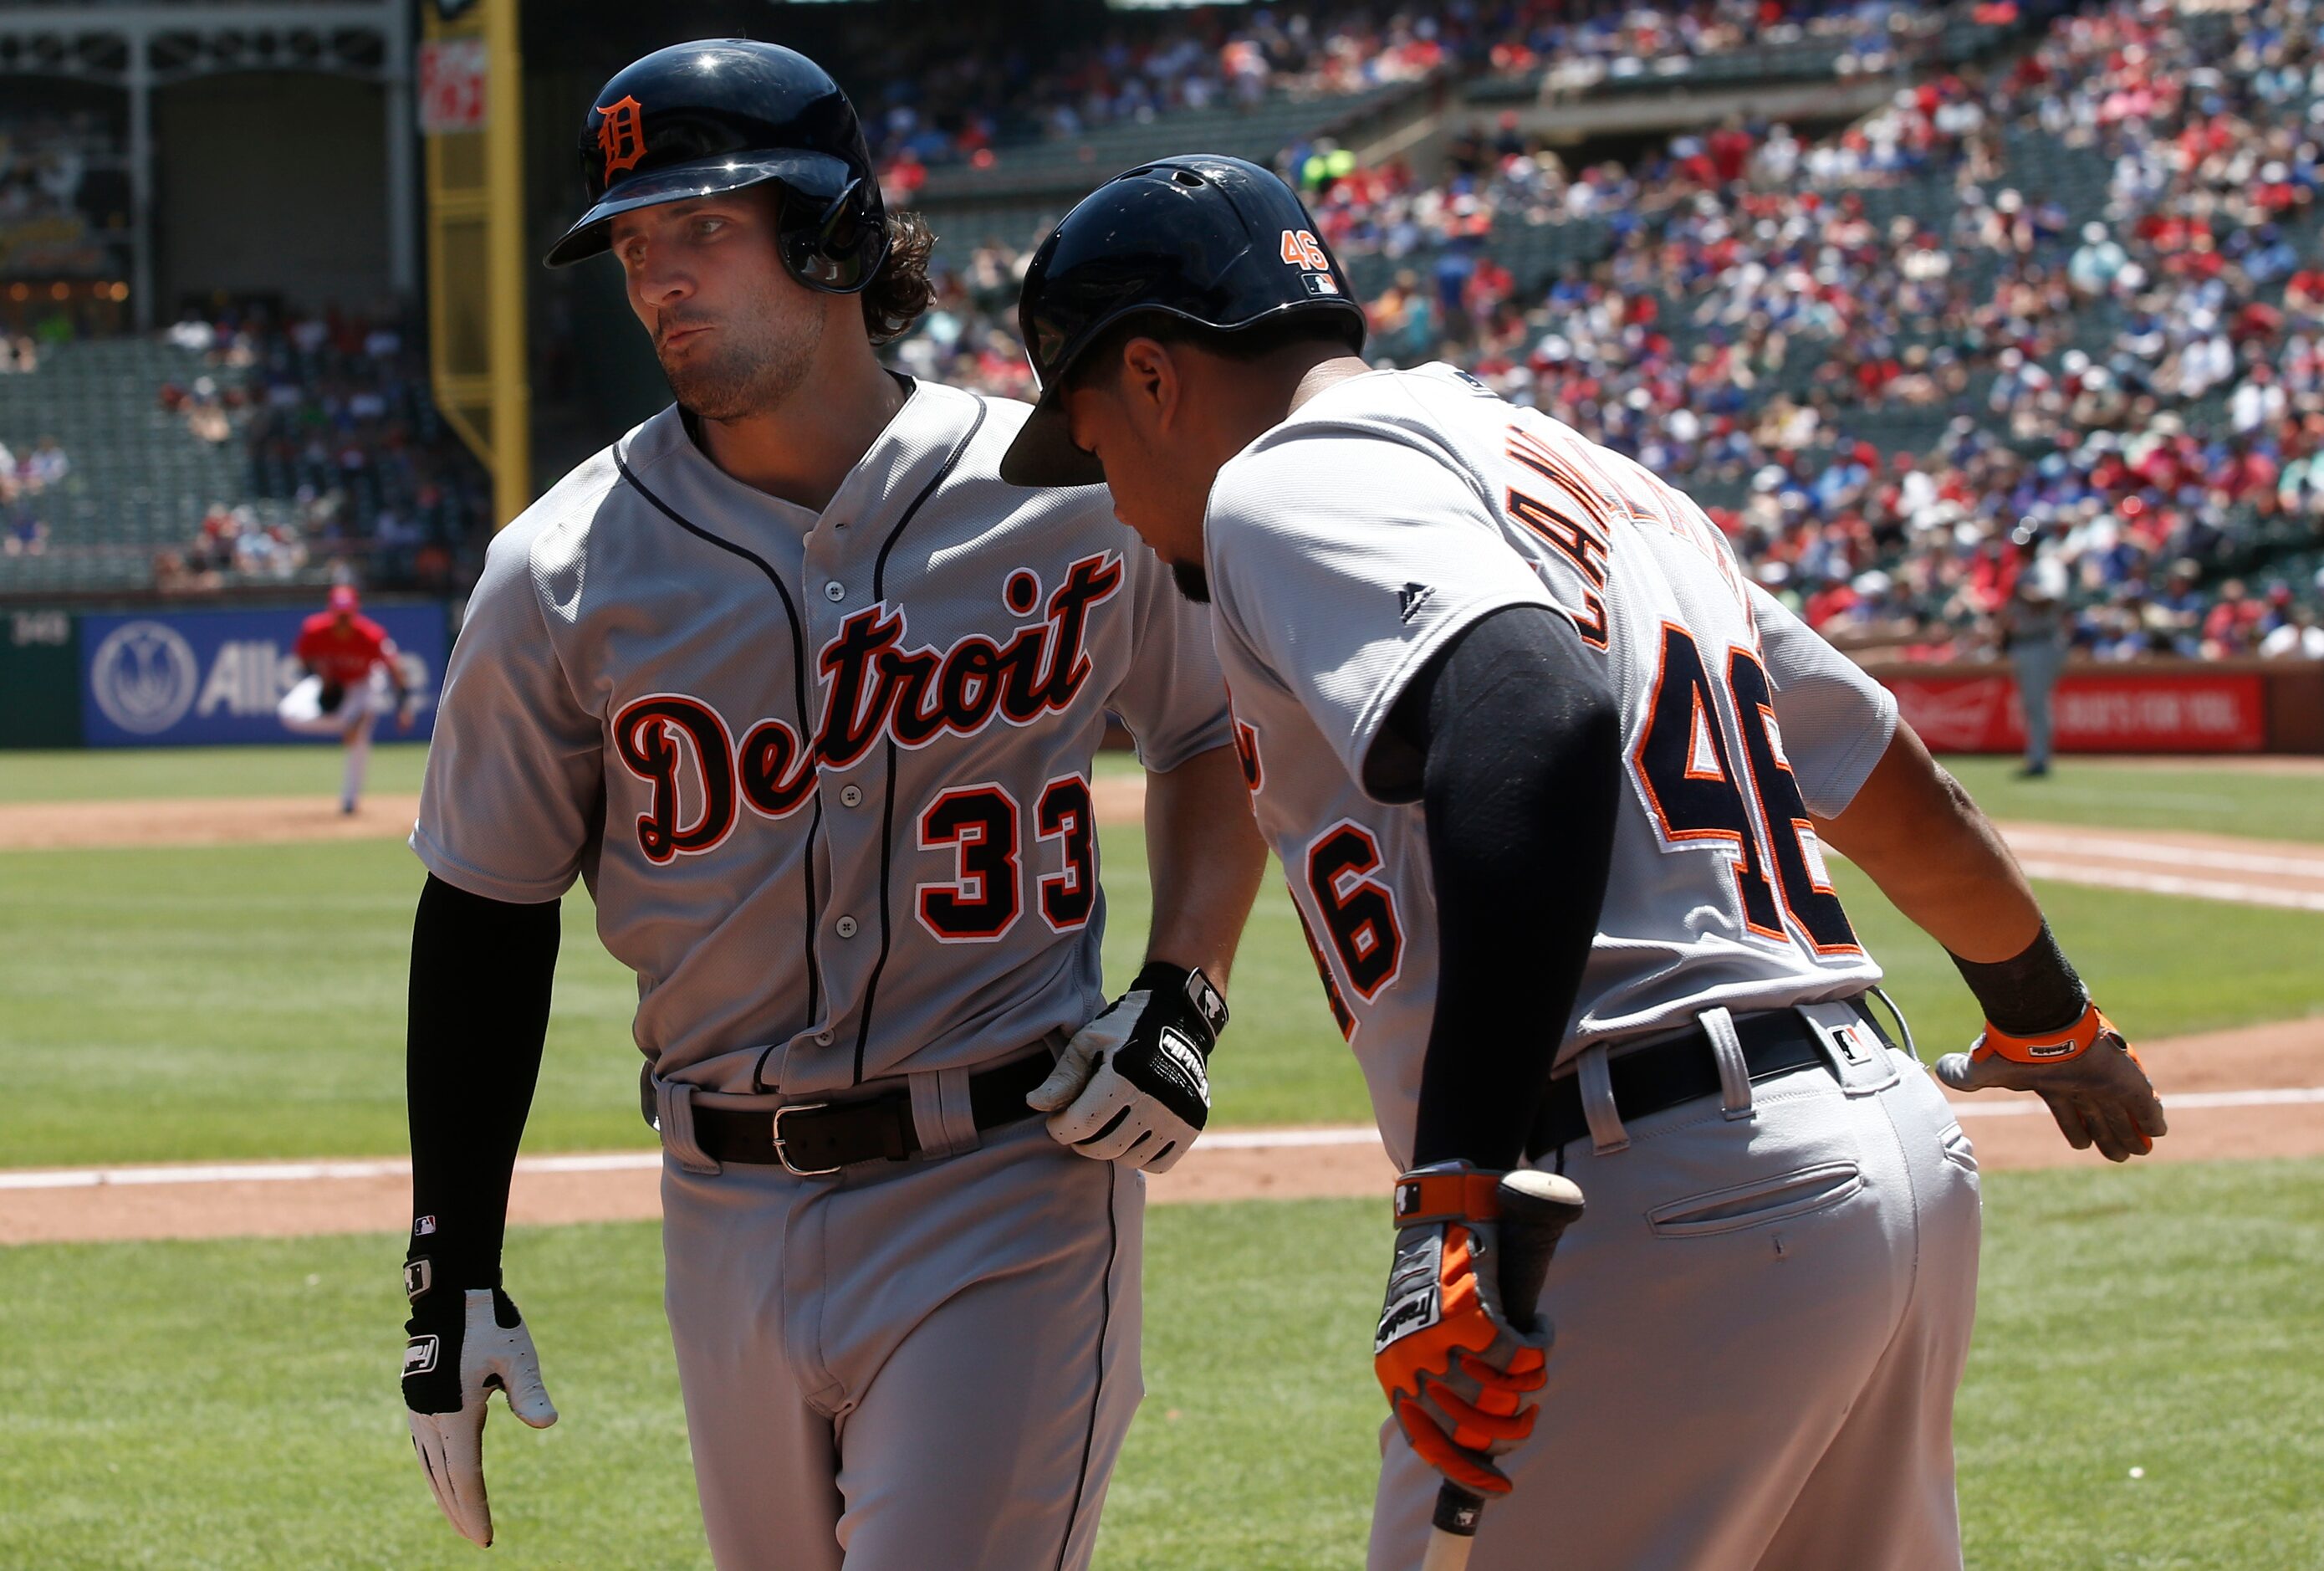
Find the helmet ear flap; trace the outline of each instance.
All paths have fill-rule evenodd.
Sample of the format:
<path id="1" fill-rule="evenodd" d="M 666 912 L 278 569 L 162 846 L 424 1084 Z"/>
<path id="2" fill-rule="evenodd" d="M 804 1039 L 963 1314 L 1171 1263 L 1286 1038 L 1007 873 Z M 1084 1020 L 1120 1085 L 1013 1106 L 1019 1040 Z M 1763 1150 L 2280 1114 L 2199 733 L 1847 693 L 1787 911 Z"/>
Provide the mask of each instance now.
<path id="1" fill-rule="evenodd" d="M 889 242 L 882 208 L 875 189 L 858 178 L 818 211 L 794 192 L 783 193 L 779 242 L 786 267 L 800 283 L 823 292 L 854 293 L 866 287 L 885 258 Z"/>

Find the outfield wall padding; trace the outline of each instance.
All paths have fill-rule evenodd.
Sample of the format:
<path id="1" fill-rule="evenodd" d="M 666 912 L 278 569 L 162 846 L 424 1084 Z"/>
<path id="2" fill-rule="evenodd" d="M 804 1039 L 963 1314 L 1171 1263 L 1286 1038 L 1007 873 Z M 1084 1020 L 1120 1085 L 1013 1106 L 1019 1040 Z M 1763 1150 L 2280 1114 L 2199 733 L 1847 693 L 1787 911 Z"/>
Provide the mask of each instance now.
<path id="1" fill-rule="evenodd" d="M 2311 660 L 2245 660 L 2070 663 L 2053 698 L 2057 751 L 2069 753 L 2324 753 L 2324 663 Z M 1901 712 L 1935 751 L 2006 754 L 2024 748 L 2024 721 L 2013 670 L 2005 661 L 1930 664 L 1866 662 L 1866 669 L 1897 695 Z"/>
<path id="2" fill-rule="evenodd" d="M 74 748 L 82 744 L 76 616 L 63 610 L 20 610 L 5 613 L 5 629 L 0 631 L 0 749 Z"/>

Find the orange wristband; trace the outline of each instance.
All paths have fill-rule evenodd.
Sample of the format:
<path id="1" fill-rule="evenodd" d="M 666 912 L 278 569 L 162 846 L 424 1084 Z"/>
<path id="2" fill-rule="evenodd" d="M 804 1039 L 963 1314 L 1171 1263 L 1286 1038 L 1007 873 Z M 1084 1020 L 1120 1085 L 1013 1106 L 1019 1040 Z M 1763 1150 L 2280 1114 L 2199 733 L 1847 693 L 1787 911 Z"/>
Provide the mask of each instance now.
<path id="1" fill-rule="evenodd" d="M 1399 1177 L 1393 1194 L 1393 1224 L 1398 1229 L 1433 1223 L 1499 1220 L 1498 1187 L 1501 1172 L 1471 1170 L 1408 1173 Z"/>
<path id="2" fill-rule="evenodd" d="M 1971 1052 L 1974 1058 L 1998 1057 L 2015 1063 L 2036 1064 L 2063 1061 L 2078 1057 L 2097 1042 L 2102 1035 L 2112 1034 L 2119 1039 L 2120 1033 L 2093 1003 L 2089 1003 L 2078 1020 L 2061 1030 L 2033 1036 L 2014 1036 L 1987 1022 Z"/>

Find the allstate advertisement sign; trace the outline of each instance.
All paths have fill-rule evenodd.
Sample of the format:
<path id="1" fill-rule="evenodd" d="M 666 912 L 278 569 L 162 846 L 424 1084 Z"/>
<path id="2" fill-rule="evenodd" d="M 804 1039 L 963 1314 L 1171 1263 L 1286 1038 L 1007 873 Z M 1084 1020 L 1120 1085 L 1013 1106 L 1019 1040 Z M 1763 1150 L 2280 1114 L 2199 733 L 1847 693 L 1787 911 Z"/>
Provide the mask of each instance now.
<path id="1" fill-rule="evenodd" d="M 299 740 L 276 719 L 277 704 L 303 674 L 290 650 L 309 608 L 274 611 L 177 611 L 80 618 L 82 735 L 91 746 L 112 746 L 274 743 Z M 428 737 L 447 647 L 446 614 L 440 605 L 369 607 L 363 613 L 383 625 L 398 648 L 406 679 L 420 702 L 410 732 L 399 734 L 391 718 L 378 723 L 377 738 Z"/>

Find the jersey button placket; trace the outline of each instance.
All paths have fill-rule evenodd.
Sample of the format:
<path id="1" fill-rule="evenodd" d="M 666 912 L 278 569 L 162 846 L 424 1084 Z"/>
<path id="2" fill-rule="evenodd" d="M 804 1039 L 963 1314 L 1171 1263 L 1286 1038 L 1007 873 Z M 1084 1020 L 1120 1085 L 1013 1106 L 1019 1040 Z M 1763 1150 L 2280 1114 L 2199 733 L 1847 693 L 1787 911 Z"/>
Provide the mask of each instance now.
<path id="1" fill-rule="evenodd" d="M 859 924 L 852 915 L 842 915 L 836 919 L 834 927 L 837 936 L 843 939 L 853 938 L 859 930 Z"/>
<path id="2" fill-rule="evenodd" d="M 856 784 L 850 782 L 840 789 L 839 799 L 843 806 L 852 809 L 861 806 L 863 797 L 862 790 Z"/>
<path id="3" fill-rule="evenodd" d="M 824 589 L 825 598 L 835 604 L 844 601 L 847 596 L 844 584 L 835 579 L 825 583 Z"/>

